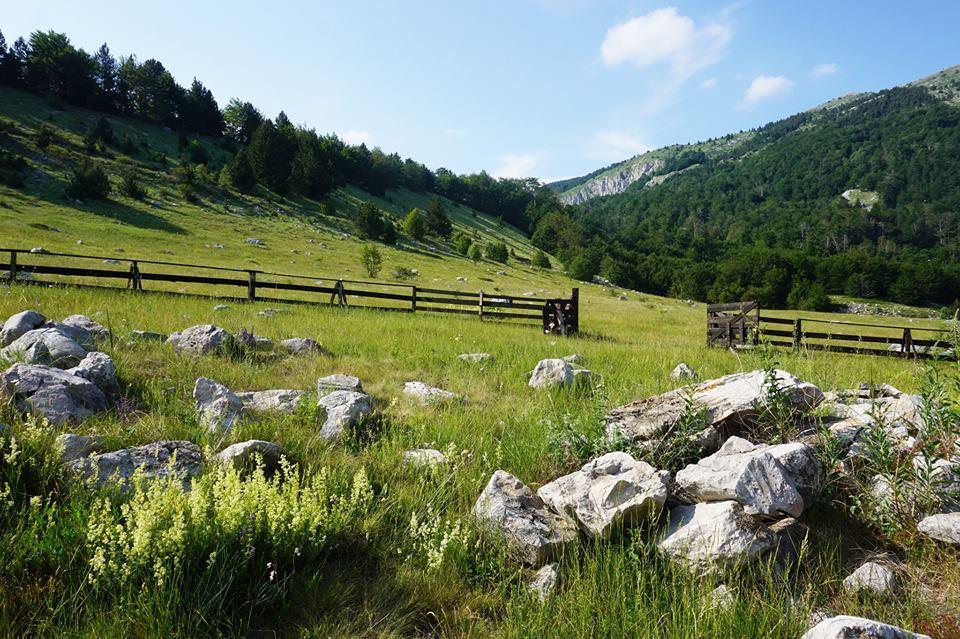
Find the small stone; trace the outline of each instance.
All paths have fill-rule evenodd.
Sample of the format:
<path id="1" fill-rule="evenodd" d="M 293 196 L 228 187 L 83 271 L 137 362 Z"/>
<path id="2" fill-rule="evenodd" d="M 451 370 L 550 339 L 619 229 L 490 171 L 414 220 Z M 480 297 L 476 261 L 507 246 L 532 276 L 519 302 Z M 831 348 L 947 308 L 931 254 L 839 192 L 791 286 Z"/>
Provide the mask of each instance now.
<path id="1" fill-rule="evenodd" d="M 258 457 L 262 462 L 265 470 L 272 471 L 279 466 L 282 450 L 277 444 L 262 440 L 251 440 L 230 445 L 215 455 L 212 460 L 226 467 L 239 470 L 253 467 Z"/>
<path id="2" fill-rule="evenodd" d="M 681 362 L 670 372 L 670 379 L 676 381 L 687 379 L 695 379 L 699 376 L 695 370 L 685 363 Z"/>
<path id="3" fill-rule="evenodd" d="M 144 343 L 151 342 L 164 342 L 169 338 L 164 334 L 155 332 L 138 330 L 132 330 L 130 333 L 130 337 L 131 341 Z"/>
<path id="4" fill-rule="evenodd" d="M 548 599 L 554 592 L 558 583 L 558 577 L 557 564 L 551 563 L 539 569 L 533 576 L 529 582 L 527 587 L 529 592 L 535 595 L 542 601 Z"/>
<path id="5" fill-rule="evenodd" d="M 105 342 L 109 340 L 111 335 L 110 331 L 106 327 L 84 315 L 77 314 L 69 316 L 62 321 L 63 325 L 74 327 L 84 330 L 96 341 Z"/>
<path id="6" fill-rule="evenodd" d="M 299 356 L 306 355 L 319 354 L 322 350 L 320 346 L 315 340 L 307 338 L 292 338 L 281 341 L 281 346 L 291 354 Z"/>
<path id="7" fill-rule="evenodd" d="M 725 584 L 721 584 L 709 593 L 706 597 L 709 609 L 729 609 L 735 604 L 735 597 L 733 591 Z"/>
<path id="8" fill-rule="evenodd" d="M 226 304 L 219 304 L 215 306 L 214 307 L 213 311 L 226 311 L 230 309 L 230 306 Z"/>
<path id="9" fill-rule="evenodd" d="M 104 441 L 102 437 L 98 436 L 86 436 L 69 433 L 65 433 L 60 435 L 56 438 L 55 445 L 60 454 L 60 459 L 61 463 L 67 463 L 79 459 L 84 458 L 92 454 L 102 452 L 104 448 Z"/>
<path id="10" fill-rule="evenodd" d="M 407 465 L 422 467 L 433 467 L 447 463 L 447 457 L 439 450 L 422 448 L 418 449 L 408 450 L 403 452 L 403 460 Z"/>
<path id="11" fill-rule="evenodd" d="M 235 339 L 228 331 L 213 325 L 208 324 L 193 326 L 183 330 L 175 347 L 177 353 L 185 353 L 193 355 L 222 354 L 229 354 L 235 348 Z"/>
<path id="12" fill-rule="evenodd" d="M 476 364 L 493 362 L 494 357 L 488 353 L 466 353 L 464 354 L 458 355 L 457 359 L 463 362 Z"/>
<path id="13" fill-rule="evenodd" d="M 960 512 L 934 514 L 921 520 L 918 525 L 918 530 L 923 534 L 933 539 L 950 544 L 960 546 Z"/>
<path id="14" fill-rule="evenodd" d="M 0 331 L 0 346 L 7 346 L 26 333 L 40 327 L 47 321 L 45 316 L 36 311 L 28 310 L 13 315 L 7 319 Z"/>
<path id="15" fill-rule="evenodd" d="M 860 592 L 867 591 L 877 595 L 891 595 L 897 590 L 897 582 L 895 574 L 889 567 L 875 562 L 867 562 L 862 565 L 843 581 L 844 590 L 848 593 L 853 594 Z"/>
<path id="16" fill-rule="evenodd" d="M 844 615 L 829 618 L 822 621 L 803 635 L 802 639 L 933 639 L 926 635 L 911 632 L 904 629 L 868 619 Z"/>
<path id="17" fill-rule="evenodd" d="M 243 403 L 246 409 L 255 412 L 266 413 L 289 414 L 296 412 L 306 398 L 307 393 L 300 390 L 275 389 L 260 391 L 242 392 L 236 393 Z"/>
<path id="18" fill-rule="evenodd" d="M 461 401 L 460 397 L 452 392 L 428 385 L 420 381 L 413 381 L 404 383 L 403 393 L 415 399 L 420 403 L 425 405 L 430 404 L 435 405 Z"/>
<path id="19" fill-rule="evenodd" d="M 360 379 L 355 376 L 338 373 L 319 378 L 317 381 L 317 390 L 318 394 L 323 394 L 338 390 L 346 390 L 358 392 L 362 391 L 362 383 Z"/>
<path id="20" fill-rule="evenodd" d="M 209 378 L 201 377 L 196 380 L 193 395 L 200 420 L 211 432 L 228 432 L 244 414 L 245 408 L 242 400 L 225 386 Z"/>

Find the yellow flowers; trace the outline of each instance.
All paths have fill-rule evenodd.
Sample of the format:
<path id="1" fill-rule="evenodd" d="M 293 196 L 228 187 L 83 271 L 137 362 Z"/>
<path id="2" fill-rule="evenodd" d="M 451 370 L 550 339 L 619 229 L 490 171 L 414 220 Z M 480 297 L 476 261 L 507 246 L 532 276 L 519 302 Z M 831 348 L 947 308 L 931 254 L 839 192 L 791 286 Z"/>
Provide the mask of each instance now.
<path id="1" fill-rule="evenodd" d="M 326 468 L 308 477 L 301 477 L 295 466 L 284 462 L 280 472 L 268 479 L 260 468 L 245 477 L 238 470 L 218 468 L 195 480 L 191 492 L 184 492 L 177 480 L 141 482 L 129 501 L 117 506 L 107 498 L 98 500 L 92 510 L 87 529 L 87 547 L 89 552 L 88 579 L 92 584 L 103 586 L 142 583 L 163 586 L 174 573 L 189 563 L 210 567 L 242 554 L 249 558 L 261 552 L 272 558 L 291 562 L 302 555 L 317 556 L 330 537 L 347 533 L 360 526 L 373 501 L 373 491 L 364 469 L 357 471 L 351 482 L 334 482 Z"/>

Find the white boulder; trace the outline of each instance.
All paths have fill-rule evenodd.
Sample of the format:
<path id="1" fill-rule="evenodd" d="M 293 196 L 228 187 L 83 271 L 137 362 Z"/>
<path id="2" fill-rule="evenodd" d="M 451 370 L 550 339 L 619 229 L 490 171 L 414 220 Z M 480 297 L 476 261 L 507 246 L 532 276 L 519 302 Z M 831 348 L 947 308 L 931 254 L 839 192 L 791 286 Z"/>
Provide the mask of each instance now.
<path id="1" fill-rule="evenodd" d="M 307 395 L 306 391 L 285 389 L 273 389 L 269 390 L 241 392 L 235 393 L 243 403 L 244 407 L 251 412 L 287 414 L 294 413 L 301 406 Z"/>
<path id="2" fill-rule="evenodd" d="M 456 394 L 449 391 L 428 385 L 421 381 L 412 381 L 404 383 L 403 393 L 422 404 L 441 404 L 457 402 L 462 399 Z"/>
<path id="3" fill-rule="evenodd" d="M 758 559 L 776 547 L 777 537 L 744 511 L 743 507 L 734 500 L 677 506 L 670 511 L 669 522 L 665 535 L 659 545 L 661 551 L 697 570 L 732 567 Z"/>
<path id="4" fill-rule="evenodd" d="M 805 633 L 801 639 L 933 639 L 926 635 L 911 632 L 901 628 L 864 618 L 843 615 L 829 618 L 822 621 Z"/>
<path id="5" fill-rule="evenodd" d="M 919 522 L 918 529 L 921 533 L 933 539 L 953 545 L 960 546 L 960 512 L 947 513 L 937 514 L 926 517 Z"/>
<path id="6" fill-rule="evenodd" d="M 877 595 L 888 595 L 894 593 L 897 589 L 897 582 L 895 573 L 887 566 L 874 562 L 866 562 L 844 579 L 843 586 L 845 591 L 852 594 L 867 591 Z"/>
<path id="7" fill-rule="evenodd" d="M 328 440 L 334 440 L 340 438 L 345 431 L 356 426 L 362 418 L 371 414 L 373 410 L 373 402 L 370 396 L 360 392 L 340 390 L 328 394 L 320 398 L 317 406 L 320 419 L 324 422 L 319 435 Z"/>
<path id="8" fill-rule="evenodd" d="M 197 412 L 201 422 L 205 426 L 212 432 L 228 432 L 236 422 L 242 418 L 245 412 L 243 401 L 227 387 L 209 378 L 201 377 L 196 380 L 193 392 Z"/>

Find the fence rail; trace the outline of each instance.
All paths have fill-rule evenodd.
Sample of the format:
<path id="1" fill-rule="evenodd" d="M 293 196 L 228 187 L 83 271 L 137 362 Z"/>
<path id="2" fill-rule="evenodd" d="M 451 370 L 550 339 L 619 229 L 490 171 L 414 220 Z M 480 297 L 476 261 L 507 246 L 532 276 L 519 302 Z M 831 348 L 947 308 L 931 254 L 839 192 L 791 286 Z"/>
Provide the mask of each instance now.
<path id="1" fill-rule="evenodd" d="M 957 344 L 950 340 L 948 329 L 916 326 L 907 326 L 805 317 L 788 317 L 763 314 L 755 301 L 708 306 L 707 316 L 708 344 L 724 346 L 741 347 L 763 343 L 797 349 L 822 350 L 847 353 L 905 357 L 953 359 L 957 358 Z M 755 324 L 749 321 L 751 311 L 756 312 Z"/>
<path id="2" fill-rule="evenodd" d="M 395 283 L 347 279 L 133 258 L 30 251 L 22 249 L 0 248 L 0 257 L 7 256 L 7 262 L 0 262 L 0 271 L 8 282 L 65 285 L 117 289 L 119 280 L 129 289 L 140 292 L 163 292 L 242 301 L 260 301 L 307 304 L 324 304 L 333 306 L 405 312 L 428 312 L 477 316 L 481 319 L 537 321 L 548 331 L 565 334 L 575 333 L 578 327 L 579 301 L 578 289 L 574 288 L 570 298 L 553 299 L 529 296 L 513 296 L 496 293 L 455 291 Z M 175 287 L 183 284 L 201 288 L 203 292 Z M 51 276 L 40 280 L 36 275 Z M 95 268 L 90 261 L 100 261 Z"/>

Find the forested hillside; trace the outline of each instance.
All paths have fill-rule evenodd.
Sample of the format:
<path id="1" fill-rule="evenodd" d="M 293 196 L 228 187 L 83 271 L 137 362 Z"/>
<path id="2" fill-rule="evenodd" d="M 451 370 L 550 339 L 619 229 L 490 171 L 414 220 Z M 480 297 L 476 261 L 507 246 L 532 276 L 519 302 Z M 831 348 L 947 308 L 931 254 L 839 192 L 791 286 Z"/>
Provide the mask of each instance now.
<path id="1" fill-rule="evenodd" d="M 951 305 L 960 294 L 960 111 L 953 100 L 960 90 L 954 69 L 916 84 L 846 99 L 766 125 L 742 138 L 725 153 L 702 154 L 696 146 L 677 148 L 657 172 L 634 183 L 622 194 L 593 199 L 565 214 L 546 219 L 533 238 L 546 248 L 559 251 L 578 278 L 599 274 L 624 286 L 710 301 L 757 298 L 769 305 L 817 308 L 827 304 L 825 293 L 887 298 L 910 304 Z"/>

